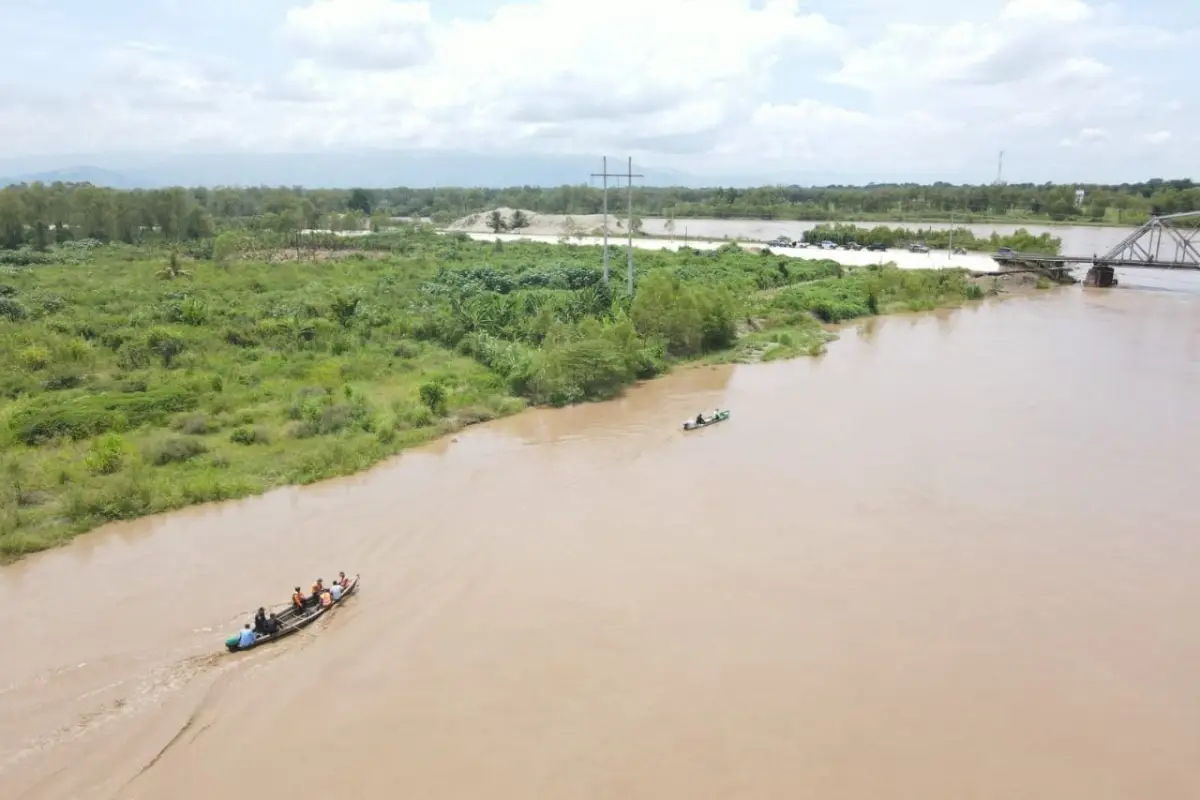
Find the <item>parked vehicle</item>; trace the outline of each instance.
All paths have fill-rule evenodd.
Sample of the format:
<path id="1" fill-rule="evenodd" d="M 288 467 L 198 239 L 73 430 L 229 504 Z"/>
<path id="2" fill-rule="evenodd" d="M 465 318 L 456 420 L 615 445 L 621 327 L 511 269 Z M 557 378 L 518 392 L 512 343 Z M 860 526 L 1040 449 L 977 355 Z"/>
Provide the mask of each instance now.
<path id="1" fill-rule="evenodd" d="M 880 252 L 888 250 L 887 246 L 881 243 L 875 242 L 876 243 L 871 243 L 866 246 L 866 250 L 871 251 L 878 251 Z"/>
<path id="2" fill-rule="evenodd" d="M 825 240 L 821 242 L 820 247 L 824 249 L 832 250 L 837 248 L 837 244 L 834 242 L 829 240 Z"/>
<path id="3" fill-rule="evenodd" d="M 863 245 L 856 242 L 849 242 L 844 245 L 845 249 L 850 250 L 858 251 L 863 249 Z"/>
<path id="4" fill-rule="evenodd" d="M 915 253 L 929 253 L 929 248 L 925 244 L 921 243 L 913 243 L 909 245 L 909 251 Z"/>
<path id="5" fill-rule="evenodd" d="M 780 236 L 765 243 L 769 247 L 781 247 L 790 248 L 794 246 L 794 244 L 792 240 L 784 236 Z"/>

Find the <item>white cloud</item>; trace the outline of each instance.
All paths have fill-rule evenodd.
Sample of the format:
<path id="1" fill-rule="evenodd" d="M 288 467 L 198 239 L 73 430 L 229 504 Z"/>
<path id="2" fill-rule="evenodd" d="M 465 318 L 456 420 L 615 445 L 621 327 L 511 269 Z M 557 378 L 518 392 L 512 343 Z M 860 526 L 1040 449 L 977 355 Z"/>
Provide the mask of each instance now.
<path id="1" fill-rule="evenodd" d="M 963 7 L 940 0 L 914 0 L 903 5 L 877 0 L 685 0 L 608 0 L 590 17 L 578 0 L 515 0 L 482 16 L 453 15 L 447 5 L 389 0 L 301 0 L 286 10 L 245 12 L 244 29 L 224 32 L 263 46 L 183 53 L 130 20 L 127 34 L 142 42 L 107 42 L 103 49 L 79 55 L 84 82 L 51 84 L 36 92 L 23 82 L 0 88 L 0 150 L 81 152 L 87 149 L 293 149 L 380 147 L 539 153 L 631 153 L 643 163 L 747 171 L 813 165 L 865 175 L 911 168 L 952 179 L 986 178 L 1000 148 L 1043 180 L 1046 170 L 1121 164 L 1121 154 L 1144 153 L 1151 137 L 1200 122 L 1157 78 L 1165 61 L 1181 75 L 1200 59 L 1171 33 L 1128 24 L 1133 0 L 1104 5 L 1076 0 L 1016 0 Z M 1183 153 L 1178 139 L 1155 151 L 1172 158 Z M 43 27 L 47 40 L 33 44 L 52 50 L 54 31 Z M 88 125 L 68 124 L 83 108 Z"/>
<path id="2" fill-rule="evenodd" d="M 1098 128 L 1083 128 L 1076 135 L 1062 139 L 1058 144 L 1062 147 L 1066 147 L 1071 148 L 1097 144 L 1105 142 L 1110 139 L 1110 135 L 1108 131 Z"/>
<path id="3" fill-rule="evenodd" d="M 1168 142 L 1172 137 L 1171 131 L 1162 130 L 1146 134 L 1142 138 L 1144 141 L 1150 144 L 1162 144 Z"/>
<path id="4" fill-rule="evenodd" d="M 425 62 L 433 53 L 431 9 L 428 2 L 394 2 L 390 0 L 316 0 L 311 5 L 291 9 L 287 12 L 283 30 L 285 38 L 302 53 L 332 64 L 357 69 L 404 68 Z"/>
<path id="5" fill-rule="evenodd" d="M 1078 22 L 1092 17 L 1092 10 L 1082 0 L 1010 0 L 1003 9 L 1000 16 L 1001 20 L 1026 22 L 1031 21 Z"/>
<path id="6" fill-rule="evenodd" d="M 796 0 L 771 0 L 757 9 L 749 0 L 709 0 L 699 15 L 693 0 L 610 0 L 603 6 L 607 20 L 637 19 L 630 29 L 582 24 L 577 0 L 552 0 L 500 7 L 490 19 L 429 23 L 427 6 L 375 0 L 354 0 L 345 4 L 319 0 L 311 6 L 289 12 L 289 29 L 301 18 L 313 34 L 301 49 L 305 55 L 278 88 L 391 122 L 360 133 L 371 143 L 395 142 L 397 120 L 418 145 L 505 146 L 529 135 L 547 134 L 552 146 L 595 147 L 607 142 L 701 135 L 754 110 L 754 98 L 762 94 L 771 68 L 789 50 L 834 51 L 844 34 L 823 17 L 802 12 Z M 400 69 L 381 68 L 395 34 L 388 21 L 418 21 L 431 50 L 420 64 L 404 58 Z M 356 10 L 355 24 L 333 22 L 334 16 Z M 363 53 L 381 67 L 364 71 Z M 576 131 L 574 138 L 561 135 L 564 124 Z"/>

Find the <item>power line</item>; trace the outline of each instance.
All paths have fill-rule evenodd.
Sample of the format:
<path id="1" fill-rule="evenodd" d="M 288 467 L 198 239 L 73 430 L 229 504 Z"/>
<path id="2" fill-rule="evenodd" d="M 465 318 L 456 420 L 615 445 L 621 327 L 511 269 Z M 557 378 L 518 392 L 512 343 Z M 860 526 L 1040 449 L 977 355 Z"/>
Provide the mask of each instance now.
<path id="1" fill-rule="evenodd" d="M 609 173 L 607 169 L 607 156 L 602 161 L 602 173 L 591 173 L 592 178 L 603 177 L 603 203 L 604 217 L 603 230 L 604 240 L 603 269 L 604 281 L 607 286 L 610 279 L 608 237 L 608 188 L 607 181 L 609 177 L 618 178 L 627 178 L 627 211 L 628 257 L 627 274 L 628 292 L 632 297 L 634 285 L 634 263 L 632 239 L 633 230 L 632 225 L 632 178 L 645 178 L 643 174 L 636 174 L 632 172 L 632 157 L 627 158 L 627 173 Z"/>

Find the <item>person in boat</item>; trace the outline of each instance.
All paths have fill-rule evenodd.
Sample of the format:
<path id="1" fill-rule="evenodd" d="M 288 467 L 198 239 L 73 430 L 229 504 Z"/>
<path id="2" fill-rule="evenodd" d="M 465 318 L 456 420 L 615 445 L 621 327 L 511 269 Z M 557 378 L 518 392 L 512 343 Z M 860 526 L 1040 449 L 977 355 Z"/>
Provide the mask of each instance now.
<path id="1" fill-rule="evenodd" d="M 341 585 L 342 589 L 344 590 L 349 588 L 350 580 L 344 572 L 339 572 L 339 577 L 337 583 Z"/>
<path id="2" fill-rule="evenodd" d="M 244 629 L 240 632 L 238 640 L 238 648 L 245 648 L 253 645 L 257 637 L 250 623 L 246 623 Z"/>
<path id="3" fill-rule="evenodd" d="M 265 622 L 265 634 L 270 635 L 277 634 L 280 630 L 281 626 L 275 613 L 271 613 L 269 617 Z"/>
<path id="4" fill-rule="evenodd" d="M 705 421 L 704 418 L 703 413 L 699 413 L 695 421 L 695 425 L 703 425 Z"/>
<path id="5" fill-rule="evenodd" d="M 344 588 L 341 582 L 334 582 L 329 589 L 330 594 L 333 602 L 337 602 L 340 601 L 344 594 Z"/>
<path id="6" fill-rule="evenodd" d="M 327 609 L 332 605 L 333 600 L 331 592 L 328 588 L 324 588 L 319 595 L 319 602 L 321 607 Z"/>
<path id="7" fill-rule="evenodd" d="M 300 586 L 296 586 L 292 598 L 292 604 L 298 616 L 303 614 L 307 604 L 307 599 L 303 594 Z"/>
<path id="8" fill-rule="evenodd" d="M 310 587 L 310 594 L 306 601 L 307 604 L 312 607 L 317 607 L 319 604 L 319 600 L 320 594 L 326 590 L 322 579 L 318 578 Z"/>
<path id="9" fill-rule="evenodd" d="M 256 634 L 261 635 L 267 633 L 267 616 L 264 608 L 260 607 L 257 612 L 254 619 L 254 630 Z"/>

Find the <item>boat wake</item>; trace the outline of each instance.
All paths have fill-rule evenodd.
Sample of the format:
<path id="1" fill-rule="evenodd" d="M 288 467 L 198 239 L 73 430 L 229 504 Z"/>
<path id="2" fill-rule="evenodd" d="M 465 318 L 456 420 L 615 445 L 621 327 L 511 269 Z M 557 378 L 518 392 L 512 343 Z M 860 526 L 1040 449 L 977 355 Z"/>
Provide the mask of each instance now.
<path id="1" fill-rule="evenodd" d="M 7 753 L 0 752 L 0 776 L 24 760 L 96 733 L 117 721 L 159 707 L 200 677 L 222 672 L 236 666 L 231 662 L 222 660 L 219 652 L 186 657 L 172 663 L 151 668 L 139 679 L 124 679 L 105 683 L 78 694 L 72 694 L 70 701 L 77 706 L 83 705 L 70 722 L 34 736 Z M 83 669 L 88 665 L 82 664 L 75 667 L 59 669 L 42 674 L 23 686 L 8 689 L 52 686 L 56 679 Z M 24 709 L 30 714 L 45 711 L 47 707 L 62 701 L 61 696 Z"/>

